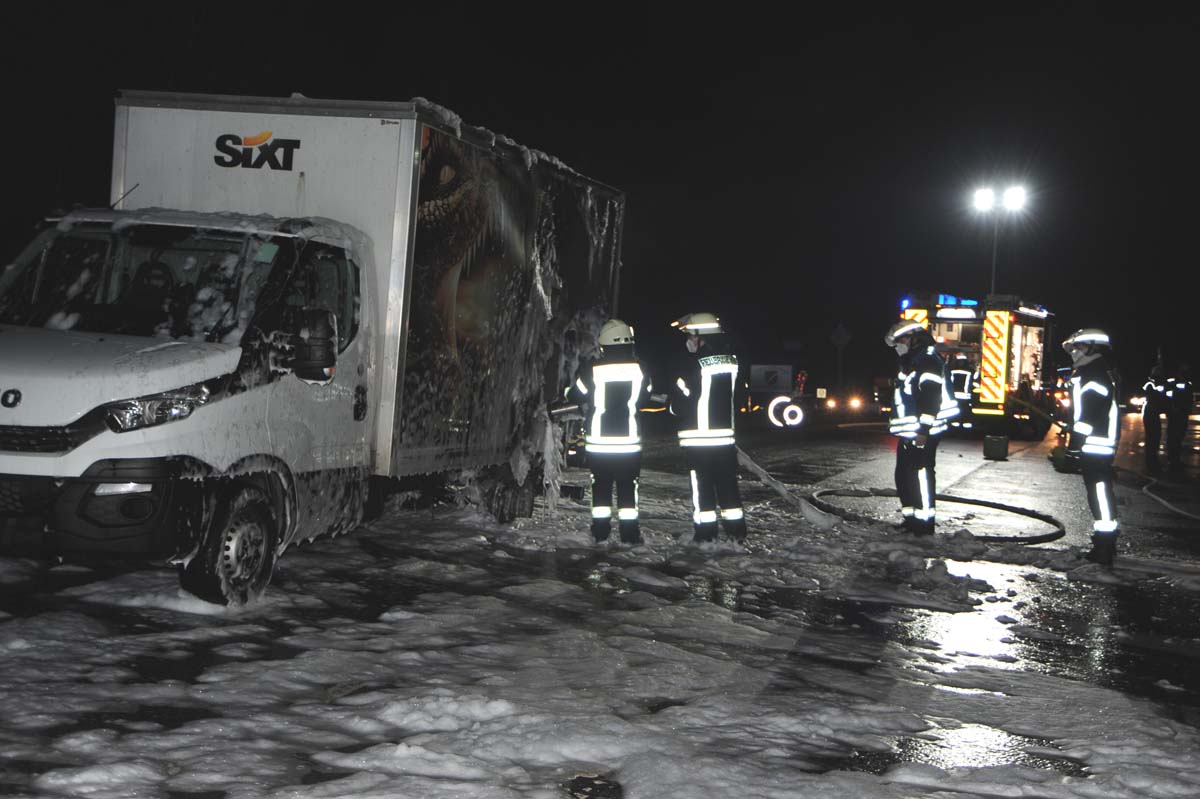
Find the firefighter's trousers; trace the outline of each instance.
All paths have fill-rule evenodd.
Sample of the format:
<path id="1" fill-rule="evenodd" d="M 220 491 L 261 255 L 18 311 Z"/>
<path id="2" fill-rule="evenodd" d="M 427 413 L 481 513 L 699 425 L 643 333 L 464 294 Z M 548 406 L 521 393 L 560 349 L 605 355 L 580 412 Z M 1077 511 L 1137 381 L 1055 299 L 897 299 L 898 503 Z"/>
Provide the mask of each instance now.
<path id="1" fill-rule="evenodd" d="M 592 518 L 591 531 L 595 541 L 606 541 L 610 533 L 613 514 L 613 490 L 615 484 L 617 499 L 617 516 L 621 539 L 624 543 L 637 543 L 641 540 L 638 516 L 638 478 L 640 473 L 641 453 L 614 453 L 596 452 L 589 450 L 587 456 L 592 475 Z"/>
<path id="2" fill-rule="evenodd" d="M 1115 472 L 1113 468 L 1114 457 L 1110 455 L 1096 455 L 1081 452 L 1080 459 L 1080 466 L 1087 494 L 1087 500 L 1093 519 L 1093 535 L 1111 535 L 1115 538 L 1118 531 L 1118 525 L 1116 513 L 1117 506 L 1114 488 L 1115 482 Z"/>
<path id="3" fill-rule="evenodd" d="M 698 446 L 684 447 L 690 472 L 693 505 L 694 541 L 699 543 L 717 540 L 718 535 L 718 517 L 728 536 L 735 541 L 742 542 L 747 533 L 737 480 L 737 449 L 735 444 L 716 446 Z"/>
<path id="4" fill-rule="evenodd" d="M 1159 453 L 1162 437 L 1162 430 L 1161 411 L 1148 403 L 1143 409 L 1144 445 L 1144 451 L 1147 469 L 1154 472 L 1159 467 Z"/>
<path id="5" fill-rule="evenodd" d="M 1166 448 L 1169 467 L 1176 468 L 1182 466 L 1182 459 L 1183 443 L 1190 415 L 1187 409 L 1171 409 L 1167 415 Z"/>
<path id="6" fill-rule="evenodd" d="M 924 447 L 918 447 L 910 439 L 898 438 L 895 472 L 895 483 L 905 524 L 919 530 L 932 532 L 935 522 L 936 474 L 935 470 L 936 452 L 939 441 L 937 436 L 929 436 Z"/>

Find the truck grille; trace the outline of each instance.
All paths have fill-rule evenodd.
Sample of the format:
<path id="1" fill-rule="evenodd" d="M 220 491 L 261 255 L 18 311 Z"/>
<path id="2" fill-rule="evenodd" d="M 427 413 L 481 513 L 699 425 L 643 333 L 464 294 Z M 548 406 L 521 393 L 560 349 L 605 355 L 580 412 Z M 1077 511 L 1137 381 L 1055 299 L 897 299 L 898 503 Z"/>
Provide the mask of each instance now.
<path id="1" fill-rule="evenodd" d="M 90 414 L 70 425 L 61 427 L 0 426 L 0 451 L 7 452 L 36 453 L 63 453 L 71 451 L 99 433 L 103 428 L 98 416 Z"/>

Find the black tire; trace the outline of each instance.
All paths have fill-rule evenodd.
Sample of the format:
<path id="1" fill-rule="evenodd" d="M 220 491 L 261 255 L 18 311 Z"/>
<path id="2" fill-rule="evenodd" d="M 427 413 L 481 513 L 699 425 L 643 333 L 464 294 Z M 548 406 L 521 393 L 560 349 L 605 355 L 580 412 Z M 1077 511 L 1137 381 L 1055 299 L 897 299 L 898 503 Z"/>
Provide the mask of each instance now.
<path id="1" fill-rule="evenodd" d="M 236 482 L 220 489 L 212 521 L 197 553 L 187 564 L 179 566 L 180 587 L 201 599 L 215 604 L 241 606 L 253 601 L 263 593 L 273 574 L 279 537 L 278 522 L 268 497 L 256 486 Z"/>
<path id="2" fill-rule="evenodd" d="M 507 465 L 489 471 L 478 483 L 485 507 L 499 523 L 506 524 L 518 517 L 530 517 L 533 512 L 533 485 L 542 483 L 540 469 L 531 470 L 523 484 L 518 484 Z"/>

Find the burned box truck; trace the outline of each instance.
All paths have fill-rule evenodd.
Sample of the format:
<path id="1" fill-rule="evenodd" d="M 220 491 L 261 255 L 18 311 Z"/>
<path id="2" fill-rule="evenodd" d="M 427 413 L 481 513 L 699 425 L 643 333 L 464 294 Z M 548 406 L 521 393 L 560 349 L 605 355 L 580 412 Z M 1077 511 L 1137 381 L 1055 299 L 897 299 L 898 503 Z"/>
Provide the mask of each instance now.
<path id="1" fill-rule="evenodd" d="M 30 545 L 61 554 L 126 553 L 162 557 L 178 566 L 182 587 L 209 601 L 239 605 L 262 593 L 282 552 L 296 542 L 352 530 L 362 519 L 372 479 L 453 473 L 502 475 L 492 499 L 503 516 L 534 478 L 547 398 L 556 398 L 573 365 L 566 362 L 574 330 L 581 341 L 615 306 L 624 197 L 546 155 L 462 122 L 448 111 L 425 101 L 388 103 L 123 92 L 116 97 L 111 207 L 57 215 L 0 274 L 0 539 L 8 552 Z"/>

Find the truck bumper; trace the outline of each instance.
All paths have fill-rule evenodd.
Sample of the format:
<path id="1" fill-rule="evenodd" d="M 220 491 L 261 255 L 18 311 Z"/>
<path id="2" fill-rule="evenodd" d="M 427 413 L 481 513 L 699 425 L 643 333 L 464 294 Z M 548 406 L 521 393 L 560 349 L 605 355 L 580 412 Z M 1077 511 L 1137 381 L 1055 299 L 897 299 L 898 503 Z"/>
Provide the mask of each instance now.
<path id="1" fill-rule="evenodd" d="M 183 514 L 198 512 L 202 505 L 200 481 L 182 478 L 180 462 L 174 458 L 99 460 L 78 477 L 66 478 L 0 474 L 0 551 L 11 553 L 33 551 L 55 553 L 131 553 L 168 555 L 188 546 L 176 532 L 185 529 Z"/>

